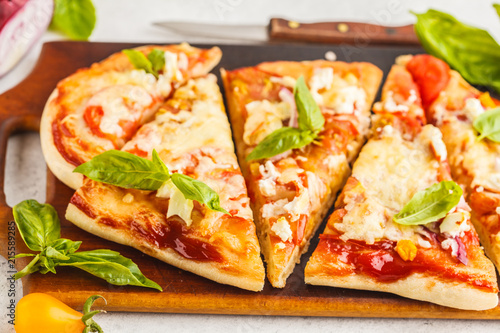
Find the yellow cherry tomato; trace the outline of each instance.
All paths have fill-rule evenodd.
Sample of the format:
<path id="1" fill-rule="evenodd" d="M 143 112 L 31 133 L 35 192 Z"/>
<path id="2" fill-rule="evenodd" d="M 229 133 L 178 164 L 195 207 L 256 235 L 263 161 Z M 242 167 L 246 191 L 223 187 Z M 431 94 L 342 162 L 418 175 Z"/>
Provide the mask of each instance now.
<path id="1" fill-rule="evenodd" d="M 74 310 L 59 300 L 47 294 L 39 293 L 32 293 L 23 297 L 17 304 L 15 314 L 15 329 L 16 333 L 82 333 L 86 327 L 93 323 L 98 326 L 90 317 L 87 326 L 82 320 L 83 314 Z M 89 310 L 91 305 L 95 299 L 101 296 L 93 296 L 89 306 L 85 312 Z"/>

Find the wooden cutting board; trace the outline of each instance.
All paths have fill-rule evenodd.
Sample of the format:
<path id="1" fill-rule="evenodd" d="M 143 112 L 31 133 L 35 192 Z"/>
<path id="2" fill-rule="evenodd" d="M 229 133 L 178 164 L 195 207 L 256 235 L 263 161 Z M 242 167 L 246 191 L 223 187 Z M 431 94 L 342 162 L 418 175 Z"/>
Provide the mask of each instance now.
<path id="1" fill-rule="evenodd" d="M 103 295 L 109 302 L 105 309 L 109 311 L 233 314 L 311 316 L 431 318 L 500 319 L 500 307 L 482 312 L 456 310 L 428 303 L 406 299 L 392 294 L 305 285 L 303 275 L 305 264 L 317 244 L 316 236 L 312 241 L 309 253 L 304 255 L 287 282 L 286 289 L 275 289 L 267 282 L 262 292 L 256 293 L 220 284 L 181 270 L 143 254 L 137 250 L 107 241 L 79 229 L 64 219 L 65 210 L 73 191 L 64 185 L 48 172 L 46 201 L 55 206 L 61 218 L 61 237 L 83 241 L 82 250 L 104 248 L 118 251 L 135 262 L 147 277 L 159 283 L 165 291 L 159 292 L 144 288 L 114 286 L 74 268 L 57 268 L 57 275 L 36 273 L 23 278 L 23 293 L 42 292 L 50 294 L 75 308 L 80 308 L 88 296 L 95 294 Z M 7 229 L 12 218 L 11 209 L 5 204 L 4 183 L 5 155 L 8 136 L 17 131 L 38 131 L 40 118 L 45 102 L 59 80 L 79 69 L 122 49 L 137 46 L 136 44 L 71 42 L 52 42 L 44 45 L 39 61 L 32 73 L 19 85 L 0 96 L 0 254 L 6 257 L 9 249 L 8 238 L 14 234 Z M 339 60 L 373 62 L 387 73 L 397 55 L 411 53 L 422 53 L 420 48 L 390 47 L 344 46 L 276 45 L 254 46 L 220 46 L 224 54 L 220 65 L 213 71 L 218 74 L 219 67 L 231 69 L 272 60 L 307 60 L 324 58 L 326 51 L 334 51 Z M 17 231 L 15 238 L 16 253 L 29 252 Z M 18 260 L 18 269 L 22 268 L 28 261 Z"/>

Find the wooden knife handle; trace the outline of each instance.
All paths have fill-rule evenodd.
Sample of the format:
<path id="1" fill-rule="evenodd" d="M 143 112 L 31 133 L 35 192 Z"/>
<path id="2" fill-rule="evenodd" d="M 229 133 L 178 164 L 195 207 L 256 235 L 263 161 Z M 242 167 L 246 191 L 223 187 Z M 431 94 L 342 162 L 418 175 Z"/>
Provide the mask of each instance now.
<path id="1" fill-rule="evenodd" d="M 420 43 L 415 33 L 412 25 L 392 27 L 364 23 L 342 22 L 302 23 L 278 18 L 272 18 L 269 27 L 269 35 L 271 40 L 289 40 L 313 42 L 339 44 L 347 44 L 363 46 L 368 44 L 372 45 L 376 44 L 381 45 L 419 45 Z"/>

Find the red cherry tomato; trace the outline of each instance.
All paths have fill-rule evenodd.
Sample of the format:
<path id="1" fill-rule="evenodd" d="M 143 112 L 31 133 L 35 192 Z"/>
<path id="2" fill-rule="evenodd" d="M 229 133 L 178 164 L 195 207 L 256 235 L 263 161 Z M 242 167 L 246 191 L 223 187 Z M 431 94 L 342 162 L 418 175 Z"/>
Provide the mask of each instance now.
<path id="1" fill-rule="evenodd" d="M 446 88 L 450 78 L 450 67 L 445 62 L 430 55 L 423 54 L 414 56 L 408 63 L 406 66 L 407 70 L 412 74 L 414 80 L 419 87 L 423 105 L 426 109 L 437 98 L 442 90 Z"/>

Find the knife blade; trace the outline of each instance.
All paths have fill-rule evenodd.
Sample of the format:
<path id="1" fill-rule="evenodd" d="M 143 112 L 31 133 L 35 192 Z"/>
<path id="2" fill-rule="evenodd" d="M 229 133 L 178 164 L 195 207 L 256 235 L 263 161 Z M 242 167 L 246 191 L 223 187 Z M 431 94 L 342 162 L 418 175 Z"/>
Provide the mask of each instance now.
<path id="1" fill-rule="evenodd" d="M 295 41 L 323 43 L 361 45 L 373 44 L 382 45 L 420 45 L 412 25 L 398 26 L 392 27 L 366 23 L 354 22 L 326 22 L 304 23 L 273 17 L 268 25 L 238 25 L 167 21 L 154 23 L 154 25 L 171 30 L 176 33 L 193 37 L 204 37 L 237 40 L 243 40 L 260 42 L 273 41 Z"/>

